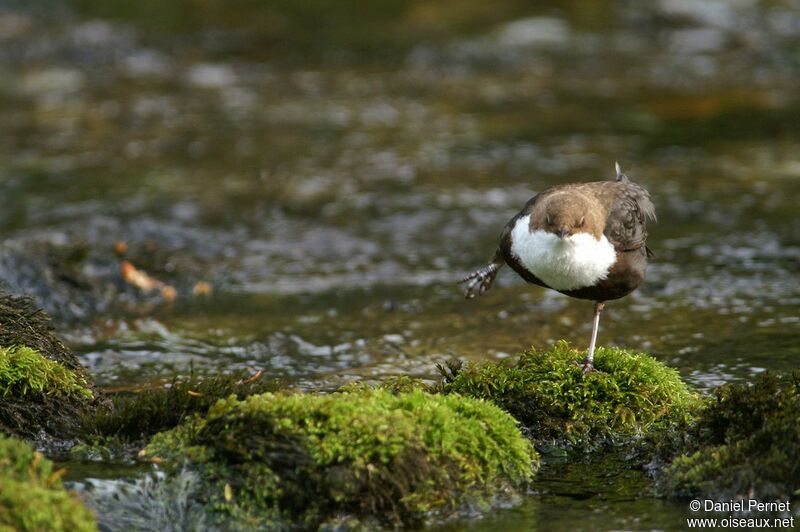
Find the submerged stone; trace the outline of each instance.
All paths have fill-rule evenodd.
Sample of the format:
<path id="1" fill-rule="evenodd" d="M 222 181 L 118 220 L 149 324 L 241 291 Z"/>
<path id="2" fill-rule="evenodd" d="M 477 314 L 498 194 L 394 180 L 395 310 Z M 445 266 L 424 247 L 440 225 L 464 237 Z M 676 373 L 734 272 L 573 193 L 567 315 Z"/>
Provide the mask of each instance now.
<path id="1" fill-rule="evenodd" d="M 60 479 L 64 470 L 53 470 L 53 464 L 30 446 L 22 442 L 0 435 L 0 531 L 73 531 L 80 532 L 97 530 L 94 515 L 73 495 L 64 488 Z"/>
<path id="2" fill-rule="evenodd" d="M 659 477 L 658 487 L 663 495 L 685 497 L 703 497 L 716 500 L 753 499 L 764 501 L 796 501 L 800 492 L 800 371 L 796 370 L 790 374 L 780 376 L 772 373 L 760 374 L 752 384 L 743 383 L 727 384 L 716 389 L 712 398 L 698 416 L 696 422 L 688 425 L 686 437 L 673 444 L 670 450 L 675 458 Z"/>
<path id="3" fill-rule="evenodd" d="M 35 306 L 32 300 L 0 294 L 0 399 L 0 433 L 39 441 L 52 438 L 63 439 L 74 437 L 78 433 L 82 416 L 95 409 L 98 396 L 89 378 L 75 356 L 53 333 L 47 315 Z"/>
<path id="4" fill-rule="evenodd" d="M 577 363 L 584 355 L 562 340 L 544 353 L 533 349 L 522 354 L 516 361 L 509 363 L 450 364 L 448 369 L 441 368 L 444 378 L 438 387 L 445 393 L 455 393 L 492 401 L 520 421 L 540 447 L 591 449 L 603 444 L 624 441 L 652 430 L 663 428 L 687 415 L 700 404 L 700 399 L 680 378 L 677 372 L 648 355 L 615 348 L 598 348 L 595 354 L 595 371 L 585 375 Z"/>
<path id="5" fill-rule="evenodd" d="M 362 389 L 325 395 L 264 393 L 241 400 L 232 397 L 213 406 L 205 417 L 193 417 L 172 431 L 157 434 L 142 454 L 178 473 L 187 464 L 201 475 L 202 487 L 197 494 L 207 507 L 218 511 L 225 518 L 259 527 L 277 523 L 314 528 L 349 515 L 391 526 L 419 524 L 431 516 L 442 516 L 470 506 L 487 506 L 497 496 L 511 496 L 529 484 L 538 466 L 538 456 L 512 417 L 488 402 L 457 396 L 432 395 L 419 390 L 396 394 L 382 389 Z"/>

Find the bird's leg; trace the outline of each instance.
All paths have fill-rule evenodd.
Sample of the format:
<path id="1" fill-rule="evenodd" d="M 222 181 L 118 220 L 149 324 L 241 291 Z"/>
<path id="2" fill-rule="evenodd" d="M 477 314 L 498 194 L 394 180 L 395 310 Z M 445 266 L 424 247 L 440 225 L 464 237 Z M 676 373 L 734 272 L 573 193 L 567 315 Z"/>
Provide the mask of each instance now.
<path id="1" fill-rule="evenodd" d="M 594 370 L 593 361 L 597 335 L 599 327 L 600 315 L 604 307 L 604 302 L 596 302 L 594 308 L 594 314 L 592 328 L 592 333 L 587 357 L 583 364 L 584 372 L 585 374 Z"/>
<path id="2" fill-rule="evenodd" d="M 465 290 L 465 299 L 471 299 L 482 294 L 491 288 L 498 271 L 505 263 L 499 247 L 490 263 L 463 278 L 459 283 L 468 283 Z"/>

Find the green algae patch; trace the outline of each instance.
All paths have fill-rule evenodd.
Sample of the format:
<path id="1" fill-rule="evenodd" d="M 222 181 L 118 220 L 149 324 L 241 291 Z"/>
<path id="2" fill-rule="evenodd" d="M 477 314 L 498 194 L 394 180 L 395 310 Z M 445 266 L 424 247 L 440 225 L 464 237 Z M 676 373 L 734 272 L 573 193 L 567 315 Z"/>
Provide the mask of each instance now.
<path id="1" fill-rule="evenodd" d="M 800 371 L 796 370 L 792 374 L 780 375 L 769 373 L 759 375 L 752 384 L 740 383 L 724 385 L 718 388 L 695 422 L 689 426 L 683 446 L 673 449 L 674 454 L 681 454 L 661 474 L 657 487 L 663 495 L 686 497 L 703 496 L 717 500 L 726 500 L 740 498 L 766 500 L 796 500 L 800 494 Z"/>
<path id="2" fill-rule="evenodd" d="M 658 429 L 664 429 L 691 414 L 701 403 L 699 397 L 688 388 L 676 371 L 648 355 L 615 348 L 598 348 L 595 353 L 595 371 L 587 374 L 575 363 L 584 356 L 563 340 L 544 353 L 533 349 L 524 353 L 514 363 L 449 364 L 449 368 L 440 368 L 444 377 L 438 388 L 445 393 L 455 393 L 492 401 L 520 421 L 539 445 L 555 443 L 557 447 L 589 449 L 602 444 L 619 442 Z"/>
<path id="3" fill-rule="evenodd" d="M 20 397 L 32 392 L 56 395 L 78 395 L 89 399 L 93 397 L 93 392 L 87 386 L 87 382 L 73 371 L 45 357 L 36 350 L 26 347 L 14 346 L 10 347 L 0 347 L 0 396 L 5 397 L 11 396 Z"/>
<path id="4" fill-rule="evenodd" d="M 538 457 L 530 442 L 520 432 L 516 420 L 490 403 L 460 396 L 433 395 L 417 390 L 399 394 L 377 388 L 321 395 L 268 393 L 239 400 L 233 397 L 216 403 L 204 418 L 194 417 L 174 430 L 156 435 L 143 453 L 175 471 L 187 464 L 199 471 L 204 484 L 200 499 L 208 506 L 235 520 L 259 526 L 282 524 L 306 527 L 318 526 L 347 514 L 391 526 L 420 524 L 430 517 L 447 515 L 469 505 L 487 506 L 495 496 L 511 496 L 530 482 L 538 466 Z"/>
<path id="5" fill-rule="evenodd" d="M 93 531 L 97 529 L 94 515 L 73 495 L 63 488 L 60 478 L 63 471 L 53 470 L 53 464 L 30 446 L 22 442 L 0 435 L 0 531 L 17 531 L 21 532 L 46 530 L 51 531 Z"/>

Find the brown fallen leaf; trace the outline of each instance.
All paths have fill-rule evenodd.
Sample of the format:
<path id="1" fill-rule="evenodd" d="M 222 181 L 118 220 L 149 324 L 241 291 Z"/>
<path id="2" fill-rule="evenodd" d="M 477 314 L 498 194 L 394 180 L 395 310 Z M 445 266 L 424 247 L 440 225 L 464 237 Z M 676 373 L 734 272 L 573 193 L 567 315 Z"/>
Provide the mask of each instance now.
<path id="1" fill-rule="evenodd" d="M 195 296 L 208 296 L 212 294 L 213 290 L 213 286 L 209 283 L 205 281 L 200 281 L 195 284 L 192 291 Z"/>
<path id="2" fill-rule="evenodd" d="M 128 249 L 128 245 L 126 241 L 125 241 L 119 240 L 121 241 L 116 241 L 114 244 L 114 251 L 117 255 L 121 257 L 125 255 L 126 254 Z"/>
<path id="3" fill-rule="evenodd" d="M 199 397 L 203 396 L 203 394 L 199 392 L 191 391 L 193 390 L 189 390 L 188 389 L 187 394 L 194 397 Z"/>
<path id="4" fill-rule="evenodd" d="M 126 282 L 140 289 L 143 293 L 148 294 L 158 289 L 165 301 L 174 301 L 177 296 L 177 290 L 173 287 L 159 280 L 152 277 L 142 270 L 137 269 L 130 261 L 124 260 L 121 263 L 121 275 Z"/>
<path id="5" fill-rule="evenodd" d="M 153 278 L 143 271 L 138 269 L 129 261 L 126 260 L 121 262 L 121 273 L 124 280 L 146 293 L 149 293 L 164 286 L 164 283 Z"/>
<path id="6" fill-rule="evenodd" d="M 177 290 L 173 287 L 169 285 L 166 285 L 161 288 L 161 294 L 165 301 L 169 302 L 174 301 L 177 297 Z"/>

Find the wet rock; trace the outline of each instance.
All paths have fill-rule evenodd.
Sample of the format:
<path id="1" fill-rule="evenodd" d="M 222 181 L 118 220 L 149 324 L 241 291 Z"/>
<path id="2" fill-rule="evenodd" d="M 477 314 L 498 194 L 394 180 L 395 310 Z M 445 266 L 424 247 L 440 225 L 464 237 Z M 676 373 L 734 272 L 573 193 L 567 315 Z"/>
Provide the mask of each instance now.
<path id="1" fill-rule="evenodd" d="M 497 42 L 500 46 L 517 47 L 552 46 L 567 44 L 571 37 L 569 25 L 563 20 L 549 17 L 533 17 L 509 22 L 498 31 Z"/>
<path id="2" fill-rule="evenodd" d="M 577 362 L 585 355 L 561 341 L 544 353 L 532 349 L 510 363 L 451 364 L 446 368 L 440 368 L 445 378 L 438 386 L 443 393 L 455 393 L 492 401 L 518 419 L 541 448 L 589 450 L 611 443 L 623 443 L 648 432 L 669 427 L 698 407 L 701 401 L 679 377 L 677 371 L 647 355 L 616 348 L 599 348 L 595 355 L 595 371 L 585 375 Z"/>
<path id="3" fill-rule="evenodd" d="M 20 82 L 19 90 L 23 93 L 35 95 L 42 98 L 49 98 L 58 100 L 74 94 L 84 87 L 85 83 L 85 77 L 78 69 L 56 68 L 47 69 L 33 72 L 23 77 Z"/>
<path id="4" fill-rule="evenodd" d="M 51 238 L 22 239 L 6 241 L 0 248 L 0 282 L 14 292 L 28 294 L 36 298 L 46 310 L 62 324 L 86 321 L 99 314 L 114 311 L 150 310 L 168 299 L 161 290 L 146 292 L 132 285 L 123 278 L 122 266 L 125 260 L 166 286 L 175 288 L 177 297 L 192 296 L 192 289 L 197 282 L 204 279 L 205 263 L 190 252 L 176 250 L 171 245 L 153 240 L 142 240 L 125 244 L 125 254 L 116 253 L 110 241 L 99 243 L 95 241 L 51 235 Z"/>
<path id="5" fill-rule="evenodd" d="M 53 464 L 30 446 L 22 442 L 0 435 L 0 530 L 33 531 L 41 530 L 79 532 L 96 530 L 95 516 L 76 497 L 64 489 L 60 479 L 63 472 L 55 471 Z"/>
<path id="6" fill-rule="evenodd" d="M 0 249 L 0 278 L 7 287 L 14 292 L 29 294 L 37 299 L 50 314 L 64 321 L 86 320 L 93 312 L 108 311 L 111 302 L 110 294 L 102 289 L 102 278 L 118 274 L 118 270 L 110 259 L 104 265 L 95 260 L 89 260 L 91 249 L 86 243 L 76 242 L 29 241 L 7 241 Z"/>
<path id="7" fill-rule="evenodd" d="M 74 355 L 53 333 L 48 316 L 29 299 L 2 294 L 0 298 L 0 433 L 37 441 L 43 445 L 53 439 L 67 439 L 75 436 L 79 430 L 81 417 L 95 409 L 99 398 L 90 378 L 85 372 Z"/>
<path id="8" fill-rule="evenodd" d="M 230 66 L 221 64 L 199 64 L 191 67 L 186 77 L 189 83 L 198 87 L 205 88 L 223 88 L 232 85 L 236 82 L 236 76 L 233 70 Z"/>
<path id="9" fill-rule="evenodd" d="M 417 389 L 403 394 L 367 388 L 325 395 L 268 393 L 239 400 L 232 397 L 213 406 L 205 418 L 192 417 L 174 430 L 157 435 L 142 454 L 179 475 L 186 465 L 200 474 L 202 484 L 196 496 L 223 519 L 258 526 L 299 526 L 313 529 L 349 515 L 391 526 L 420 524 L 434 515 L 447 515 L 470 504 L 485 508 L 497 495 L 509 496 L 528 484 L 538 466 L 538 456 L 519 430 L 515 420 L 490 403 L 459 396 L 432 395 Z"/>

